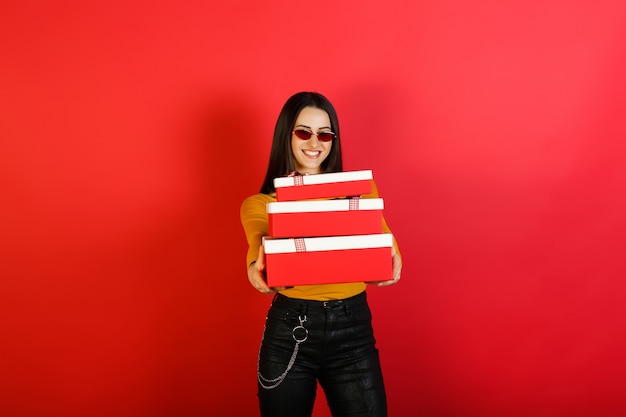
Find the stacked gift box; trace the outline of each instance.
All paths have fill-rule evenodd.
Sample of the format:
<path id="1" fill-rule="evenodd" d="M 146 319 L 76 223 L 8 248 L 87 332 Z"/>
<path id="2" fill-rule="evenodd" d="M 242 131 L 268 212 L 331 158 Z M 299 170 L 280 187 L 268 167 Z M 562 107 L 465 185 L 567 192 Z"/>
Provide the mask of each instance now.
<path id="1" fill-rule="evenodd" d="M 393 243 L 392 234 L 383 233 L 382 222 L 383 199 L 379 198 L 360 198 L 372 192 L 372 170 L 364 170 L 310 175 L 296 175 L 274 179 L 277 201 L 267 204 L 269 235 L 263 241 L 266 258 L 266 270 L 269 287 L 317 284 L 379 281 L 391 279 L 390 249 Z"/>

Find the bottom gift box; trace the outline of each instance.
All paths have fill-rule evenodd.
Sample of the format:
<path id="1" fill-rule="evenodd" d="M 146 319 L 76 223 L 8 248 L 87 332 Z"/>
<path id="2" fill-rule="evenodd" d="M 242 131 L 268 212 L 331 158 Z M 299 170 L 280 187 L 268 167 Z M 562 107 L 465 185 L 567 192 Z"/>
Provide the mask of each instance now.
<path id="1" fill-rule="evenodd" d="M 393 244 L 393 236 L 388 233 L 378 234 L 325 237 L 297 238 L 289 238 L 281 239 L 267 237 L 262 240 L 266 256 L 266 269 L 267 283 L 271 287 L 355 282 L 366 282 L 390 280 L 392 272 L 391 259 L 391 248 Z"/>

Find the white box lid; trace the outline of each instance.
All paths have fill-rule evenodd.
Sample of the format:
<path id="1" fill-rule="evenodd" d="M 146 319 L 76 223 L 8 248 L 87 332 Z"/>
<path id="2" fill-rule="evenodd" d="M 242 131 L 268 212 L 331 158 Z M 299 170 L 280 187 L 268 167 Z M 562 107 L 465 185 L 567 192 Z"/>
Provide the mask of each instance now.
<path id="1" fill-rule="evenodd" d="M 331 199 L 327 200 L 290 201 L 280 202 L 273 202 L 267 203 L 267 211 L 269 214 L 290 213 L 319 212 L 346 211 L 350 210 L 350 199 Z M 357 210 L 384 210 L 384 202 L 382 198 L 359 198 L 357 202 L 358 206 Z"/>
<path id="2" fill-rule="evenodd" d="M 355 249 L 367 249 L 372 248 L 387 247 L 391 248 L 393 244 L 393 235 L 389 233 L 384 233 L 380 234 L 358 235 L 324 237 L 298 238 L 286 238 L 282 239 L 263 237 L 263 243 L 266 254 L 289 253 L 299 252 L 296 248 L 296 240 L 302 241 L 306 249 L 304 252 Z"/>
<path id="3" fill-rule="evenodd" d="M 372 170 L 359 170 L 357 171 L 346 171 L 340 172 L 305 175 L 301 176 L 304 185 L 310 185 L 330 183 L 365 180 L 373 180 Z M 291 177 L 278 177 L 273 180 L 275 188 L 295 186 L 295 179 L 292 175 Z"/>

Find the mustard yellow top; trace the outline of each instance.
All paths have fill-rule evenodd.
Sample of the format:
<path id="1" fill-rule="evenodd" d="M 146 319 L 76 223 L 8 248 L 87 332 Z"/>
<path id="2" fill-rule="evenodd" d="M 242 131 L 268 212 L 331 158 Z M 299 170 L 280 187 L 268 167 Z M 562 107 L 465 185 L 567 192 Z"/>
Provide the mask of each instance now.
<path id="1" fill-rule="evenodd" d="M 267 203 L 276 201 L 276 198 L 270 195 L 259 193 L 246 198 L 241 205 L 240 214 L 241 221 L 249 246 L 246 259 L 247 267 L 252 263 L 257 260 L 263 236 L 267 236 L 269 232 L 267 208 Z M 351 283 L 312 285 L 297 286 L 279 292 L 291 298 L 295 298 L 321 301 L 347 298 L 359 294 L 365 290 L 366 284 L 362 282 Z M 361 196 L 365 198 L 378 198 L 379 196 L 376 184 L 372 180 L 372 193 Z M 386 234 L 391 232 L 383 216 L 383 230 Z M 394 244 L 396 251 L 400 253 L 397 243 L 394 237 Z"/>

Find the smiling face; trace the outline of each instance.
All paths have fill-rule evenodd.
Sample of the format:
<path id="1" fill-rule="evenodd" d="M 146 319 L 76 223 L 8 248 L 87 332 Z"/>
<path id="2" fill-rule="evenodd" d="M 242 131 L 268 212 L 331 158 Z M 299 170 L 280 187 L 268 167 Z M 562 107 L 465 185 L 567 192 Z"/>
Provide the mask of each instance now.
<path id="1" fill-rule="evenodd" d="M 296 135 L 292 133 L 291 140 L 291 148 L 294 158 L 295 166 L 296 170 L 302 174 L 317 174 L 321 173 L 321 164 L 328 156 L 332 147 L 333 141 L 323 142 L 319 140 L 317 136 L 312 135 L 310 139 L 306 140 L 299 139 Z M 330 119 L 326 111 L 318 108 L 310 107 L 305 107 L 300 112 L 295 122 L 294 130 L 302 129 L 315 134 L 322 132 L 332 132 Z"/>

